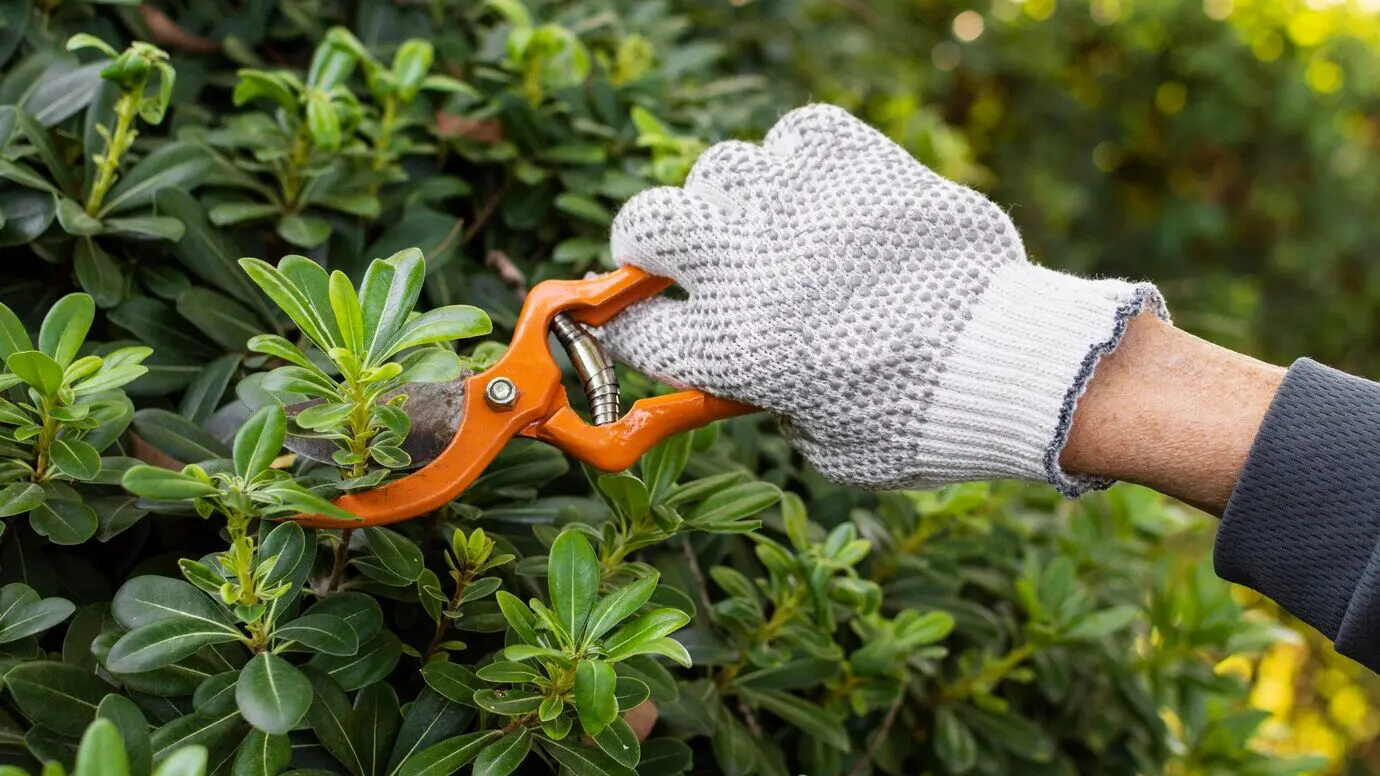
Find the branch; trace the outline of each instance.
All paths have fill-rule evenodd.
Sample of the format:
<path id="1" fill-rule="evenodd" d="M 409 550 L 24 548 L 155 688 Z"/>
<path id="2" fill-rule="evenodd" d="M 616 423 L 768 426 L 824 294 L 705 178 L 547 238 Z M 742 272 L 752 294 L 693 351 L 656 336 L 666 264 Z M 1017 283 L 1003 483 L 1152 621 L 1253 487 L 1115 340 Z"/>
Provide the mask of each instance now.
<path id="1" fill-rule="evenodd" d="M 897 695 L 896 699 L 890 707 L 881 727 L 877 732 L 864 755 L 849 772 L 848 776 L 862 776 L 867 770 L 868 766 L 874 759 L 881 745 L 889 734 L 897 719 L 905 697 L 905 691 L 901 690 Z"/>
<path id="2" fill-rule="evenodd" d="M 519 297 L 525 297 L 528 290 L 526 276 L 507 254 L 499 250 L 492 250 L 487 254 L 485 262 L 486 266 L 495 269 L 502 281 Z"/>
<path id="3" fill-rule="evenodd" d="M 699 564 L 688 536 L 682 538 L 682 549 L 687 561 L 688 567 L 697 584 L 702 606 L 706 617 L 712 626 L 717 628 L 718 624 L 713 610 L 706 579 Z"/>
<path id="4" fill-rule="evenodd" d="M 756 737 L 759 739 L 764 739 L 764 734 L 763 730 L 750 709 L 740 696 L 737 700 L 738 711 L 742 716 L 745 723 Z"/>
<path id="5" fill-rule="evenodd" d="M 154 42 L 165 48 L 184 53 L 195 54 L 211 54 L 220 51 L 220 45 L 209 39 L 189 32 L 176 23 L 162 11 L 148 3 L 144 3 L 139 6 L 139 12 Z"/>

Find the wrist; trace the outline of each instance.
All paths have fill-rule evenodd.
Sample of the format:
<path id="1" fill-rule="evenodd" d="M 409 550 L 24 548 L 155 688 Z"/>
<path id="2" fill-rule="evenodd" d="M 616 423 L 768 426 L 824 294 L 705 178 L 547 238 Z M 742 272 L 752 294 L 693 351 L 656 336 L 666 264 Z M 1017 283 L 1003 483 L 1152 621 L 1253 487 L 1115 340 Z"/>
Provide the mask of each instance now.
<path id="1" fill-rule="evenodd" d="M 933 389 L 933 401 L 925 413 L 919 466 L 931 476 L 923 484 L 999 478 L 1045 480 L 1071 496 L 1109 483 L 1094 473 L 1070 474 L 1059 464 L 1078 399 L 1083 394 L 1100 358 L 1118 346 L 1128 322 L 1143 311 L 1165 316 L 1162 298 L 1153 286 L 1113 280 L 1088 280 L 1021 262 L 1003 267 L 990 281 L 975 302 L 950 353 L 946 355 Z"/>
<path id="2" fill-rule="evenodd" d="M 1119 347 L 1102 359 L 1077 406 L 1060 462 L 1066 470 L 1088 476 L 1132 482 L 1148 486 L 1219 515 L 1236 483 L 1256 433 L 1286 370 L 1208 343 L 1152 316 L 1142 315 L 1132 320 Z"/>

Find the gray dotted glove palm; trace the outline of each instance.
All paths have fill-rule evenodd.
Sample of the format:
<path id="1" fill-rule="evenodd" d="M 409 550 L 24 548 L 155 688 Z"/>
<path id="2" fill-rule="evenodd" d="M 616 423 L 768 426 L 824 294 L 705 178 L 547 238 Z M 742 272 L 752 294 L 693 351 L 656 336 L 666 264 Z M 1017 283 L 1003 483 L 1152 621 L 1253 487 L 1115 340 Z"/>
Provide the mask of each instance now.
<path id="1" fill-rule="evenodd" d="M 633 307 L 604 327 L 600 336 L 618 359 L 667 382 L 752 404 L 776 414 L 785 434 L 826 477 L 866 488 L 928 487 L 976 479 L 1017 478 L 1049 480 L 1069 496 L 1102 483 L 1063 473 L 1057 463 L 1075 406 L 1100 355 L 1114 349 L 1129 318 L 1147 307 L 1164 316 L 1163 302 L 1153 286 L 1112 280 L 1086 280 L 1037 267 L 1028 261 L 1018 233 L 1005 213 L 981 194 L 938 176 L 884 136 L 837 107 L 814 105 L 788 113 L 759 145 L 733 141 L 714 145 L 697 161 L 683 188 L 658 188 L 641 193 L 623 207 L 613 224 L 612 249 L 618 261 L 675 279 L 688 299 L 656 298 Z"/>

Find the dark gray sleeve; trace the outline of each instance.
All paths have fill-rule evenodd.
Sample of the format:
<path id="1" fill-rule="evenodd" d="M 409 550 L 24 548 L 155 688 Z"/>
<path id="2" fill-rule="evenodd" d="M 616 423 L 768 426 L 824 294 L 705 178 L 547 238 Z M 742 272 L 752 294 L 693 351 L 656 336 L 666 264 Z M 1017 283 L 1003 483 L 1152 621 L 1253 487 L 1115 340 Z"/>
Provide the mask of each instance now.
<path id="1" fill-rule="evenodd" d="M 1380 672 L 1380 502 L 1380 385 L 1303 359 L 1291 366 L 1262 424 L 1220 526 L 1213 560 L 1221 578 L 1256 589 L 1333 640 L 1338 651 Z"/>

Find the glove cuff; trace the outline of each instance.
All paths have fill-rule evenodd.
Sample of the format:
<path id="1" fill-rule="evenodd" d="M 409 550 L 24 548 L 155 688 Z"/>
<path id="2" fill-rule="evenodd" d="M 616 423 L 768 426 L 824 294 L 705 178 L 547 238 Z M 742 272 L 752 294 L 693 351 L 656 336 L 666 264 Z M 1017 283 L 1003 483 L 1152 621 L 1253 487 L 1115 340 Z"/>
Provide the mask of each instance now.
<path id="1" fill-rule="evenodd" d="M 998 478 L 1046 480 L 1069 498 L 1111 482 L 1064 472 L 1058 461 L 1066 442 L 1077 402 L 1086 389 L 1101 357 L 1117 348 L 1131 318 L 1145 311 L 1169 320 L 1162 296 L 1153 284 L 1079 278 L 1022 262 L 1001 269 L 971 310 L 951 353 L 944 359 L 931 406 L 925 414 L 922 469 L 929 475 L 946 482 Z"/>

